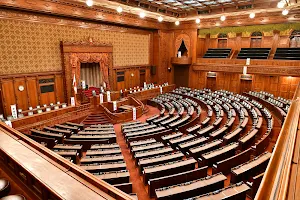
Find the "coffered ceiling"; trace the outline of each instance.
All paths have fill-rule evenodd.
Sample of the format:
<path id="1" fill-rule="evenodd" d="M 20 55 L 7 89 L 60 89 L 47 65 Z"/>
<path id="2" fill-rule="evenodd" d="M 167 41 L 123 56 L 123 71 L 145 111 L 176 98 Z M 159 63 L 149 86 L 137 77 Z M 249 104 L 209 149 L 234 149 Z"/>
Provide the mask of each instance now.
<path id="1" fill-rule="evenodd" d="M 166 15 L 178 17 L 185 17 L 197 15 L 202 14 L 200 15 L 205 15 L 218 13 L 225 12 L 231 12 L 244 10 L 259 9 L 276 8 L 277 6 L 278 0 L 110 0 L 119 3 L 126 5 L 135 7 L 139 7 L 146 10 L 159 13 Z"/>

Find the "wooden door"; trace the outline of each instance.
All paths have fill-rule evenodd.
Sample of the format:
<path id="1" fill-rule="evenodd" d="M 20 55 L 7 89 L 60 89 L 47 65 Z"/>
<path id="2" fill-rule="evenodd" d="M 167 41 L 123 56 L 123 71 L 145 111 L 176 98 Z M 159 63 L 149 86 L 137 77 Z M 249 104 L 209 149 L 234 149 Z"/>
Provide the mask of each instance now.
<path id="1" fill-rule="evenodd" d="M 212 90 L 213 91 L 217 90 L 216 89 L 216 77 L 207 77 L 206 89 L 207 88 L 208 88 Z"/>
<path id="2" fill-rule="evenodd" d="M 260 38 L 251 38 L 251 40 L 250 47 L 253 48 L 261 48 L 262 39 Z"/>
<path id="3" fill-rule="evenodd" d="M 140 87 L 143 87 L 144 86 L 144 82 L 146 82 L 146 78 L 145 73 L 141 73 L 140 76 Z"/>
<path id="4" fill-rule="evenodd" d="M 252 90 L 252 80 L 241 80 L 240 87 L 240 94 L 242 94 L 244 92 L 248 92 Z"/>
<path id="5" fill-rule="evenodd" d="M 227 39 L 218 39 L 218 48 L 227 48 Z"/>

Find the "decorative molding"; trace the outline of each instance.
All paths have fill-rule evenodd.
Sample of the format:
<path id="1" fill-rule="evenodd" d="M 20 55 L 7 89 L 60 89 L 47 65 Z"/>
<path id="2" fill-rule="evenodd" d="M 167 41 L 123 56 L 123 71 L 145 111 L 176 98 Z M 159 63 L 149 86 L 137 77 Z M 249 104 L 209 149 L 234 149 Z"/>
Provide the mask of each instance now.
<path id="1" fill-rule="evenodd" d="M 36 23 L 43 23 L 59 25 L 64 26 L 70 26 L 83 28 L 88 29 L 93 29 L 109 31 L 122 32 L 130 33 L 147 34 L 147 35 L 151 33 L 151 31 L 134 28 L 126 27 L 122 26 L 112 25 L 97 22 L 85 21 L 79 19 L 75 19 L 62 17 L 52 16 L 45 14 L 36 13 L 24 11 L 18 11 L 5 9 L 1 8 L 1 1 L 0 4 L 0 19 L 11 19 Z"/>
<path id="2" fill-rule="evenodd" d="M 300 67 L 294 66 L 280 66 L 260 65 L 250 65 L 252 66 L 248 66 L 247 73 L 252 74 L 260 74 L 273 75 L 294 76 L 300 76 Z M 192 67 L 194 71 L 206 71 L 221 72 L 242 73 L 243 73 L 243 66 L 245 65 L 239 64 L 224 64 L 220 63 L 216 64 L 208 64 L 210 63 L 205 64 L 199 63 L 200 64 L 195 63 Z"/>
<path id="3" fill-rule="evenodd" d="M 33 12 L 43 13 L 48 14 L 53 14 L 72 17 L 75 18 L 83 18 L 95 21 L 115 23 L 123 25 L 156 29 L 159 28 L 166 29 L 166 23 L 160 23 L 156 20 L 152 19 L 141 19 L 135 15 L 123 13 L 119 14 L 114 10 L 106 8 L 93 6 L 92 8 L 88 7 L 81 3 L 65 3 L 64 1 L 48 0 L 45 3 L 45 0 L 36 0 L 32 1 L 26 0 L 0 0 L 0 7 L 19 9 L 26 10 Z"/>

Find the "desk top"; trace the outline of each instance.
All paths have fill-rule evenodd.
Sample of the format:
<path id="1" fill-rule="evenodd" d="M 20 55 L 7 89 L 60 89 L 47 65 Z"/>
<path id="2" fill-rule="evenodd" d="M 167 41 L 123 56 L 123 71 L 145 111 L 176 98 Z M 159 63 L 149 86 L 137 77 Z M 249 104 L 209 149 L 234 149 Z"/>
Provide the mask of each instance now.
<path id="1" fill-rule="evenodd" d="M 68 170 L 61 169 L 57 167 L 36 153 L 26 146 L 22 144 L 8 135 L 4 133 L 0 129 L 0 146 L 1 150 L 7 154 L 15 161 L 21 165 L 28 171 L 38 180 L 43 184 L 55 191 L 62 199 L 71 200 L 87 200 L 92 199 L 96 200 L 113 199 L 106 196 L 106 195 L 103 191 L 103 194 L 99 194 L 94 191 L 71 176 L 72 175 L 67 174 Z"/>
<path id="2" fill-rule="evenodd" d="M 233 169 L 232 172 L 236 174 L 240 174 L 254 167 L 255 167 L 269 159 L 270 159 L 270 158 L 272 154 L 269 152 L 268 152 L 263 155 L 262 155 L 255 160 L 252 160 L 247 163 L 236 169 Z"/>

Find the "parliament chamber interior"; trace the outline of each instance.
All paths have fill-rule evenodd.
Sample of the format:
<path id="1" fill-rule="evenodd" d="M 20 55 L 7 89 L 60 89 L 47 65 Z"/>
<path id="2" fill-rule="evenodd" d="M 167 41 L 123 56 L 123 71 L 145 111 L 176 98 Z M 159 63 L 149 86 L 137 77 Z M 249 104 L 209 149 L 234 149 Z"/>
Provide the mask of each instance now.
<path id="1" fill-rule="evenodd" d="M 0 200 L 212 200 L 297 200 L 300 195 L 300 25 L 300 0 L 70 0 L 0 0 Z"/>

